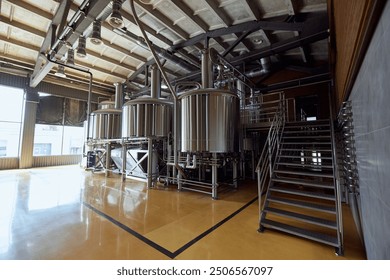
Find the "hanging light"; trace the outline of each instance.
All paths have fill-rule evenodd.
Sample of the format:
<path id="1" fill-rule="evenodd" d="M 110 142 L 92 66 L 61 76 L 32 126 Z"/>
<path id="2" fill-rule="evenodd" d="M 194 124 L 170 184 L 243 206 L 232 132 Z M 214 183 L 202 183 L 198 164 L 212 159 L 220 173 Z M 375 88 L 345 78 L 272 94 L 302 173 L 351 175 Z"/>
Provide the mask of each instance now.
<path id="1" fill-rule="evenodd" d="M 58 65 L 57 72 L 56 71 L 55 76 L 61 77 L 64 78 L 66 77 L 65 70 L 64 66 L 62 65 Z"/>
<path id="2" fill-rule="evenodd" d="M 72 65 L 76 64 L 74 62 L 74 51 L 73 49 L 69 49 L 67 55 L 67 64 Z"/>
<path id="3" fill-rule="evenodd" d="M 113 2 L 113 6 L 112 13 L 109 18 L 109 24 L 114 28 L 123 28 L 124 26 L 124 24 L 123 19 L 121 15 L 120 10 L 122 3 L 122 1 L 120 0 L 114 0 Z"/>
<path id="4" fill-rule="evenodd" d="M 90 38 L 90 42 L 95 45 L 100 45 L 102 44 L 101 31 L 101 22 L 99 21 L 94 21 L 93 23 L 93 27 L 92 34 Z"/>
<path id="5" fill-rule="evenodd" d="M 87 56 L 86 49 L 86 38 L 84 36 L 80 36 L 79 39 L 77 51 L 77 56 L 81 58 L 85 58 Z"/>

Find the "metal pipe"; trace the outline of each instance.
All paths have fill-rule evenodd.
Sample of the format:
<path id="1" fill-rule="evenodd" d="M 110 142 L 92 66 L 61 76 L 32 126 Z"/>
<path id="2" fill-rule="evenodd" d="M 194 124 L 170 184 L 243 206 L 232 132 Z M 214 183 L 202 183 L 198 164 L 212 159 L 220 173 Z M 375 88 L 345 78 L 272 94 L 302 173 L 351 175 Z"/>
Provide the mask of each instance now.
<path id="1" fill-rule="evenodd" d="M 169 89 L 172 96 L 174 100 L 174 165 L 181 175 L 182 172 L 180 167 L 178 164 L 178 154 L 177 156 L 178 148 L 178 138 L 177 140 L 178 134 L 178 98 L 173 88 L 163 67 L 160 62 L 154 49 L 137 15 L 134 4 L 134 0 L 129 0 L 133 15 L 134 19 L 138 26 L 144 38 L 147 45 L 148 45 L 149 49 L 153 56 L 166 84 Z"/>
<path id="2" fill-rule="evenodd" d="M 152 188 L 153 178 L 153 140 L 152 138 L 148 138 L 148 150 L 147 169 L 147 186 L 148 188 Z"/>
<path id="3" fill-rule="evenodd" d="M 157 66 L 155 64 L 151 66 L 151 88 L 150 86 L 151 97 L 156 99 L 160 98 L 161 94 L 161 77 L 160 72 Z"/>
<path id="4" fill-rule="evenodd" d="M 210 53 L 209 49 L 203 49 L 201 55 L 202 53 L 202 62 L 201 66 L 202 76 L 202 84 L 203 88 L 213 88 L 214 81 L 213 76 L 213 64 L 211 59 L 210 58 Z"/>
<path id="5" fill-rule="evenodd" d="M 123 85 L 120 83 L 114 83 L 115 89 L 115 109 L 122 109 L 123 103 Z"/>

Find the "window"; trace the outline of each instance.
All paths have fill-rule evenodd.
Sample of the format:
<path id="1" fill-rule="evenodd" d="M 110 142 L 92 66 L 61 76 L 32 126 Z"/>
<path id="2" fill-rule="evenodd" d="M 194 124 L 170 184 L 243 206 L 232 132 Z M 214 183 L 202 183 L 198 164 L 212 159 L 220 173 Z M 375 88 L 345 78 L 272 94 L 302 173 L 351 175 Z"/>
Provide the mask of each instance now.
<path id="1" fill-rule="evenodd" d="M 0 85 L 0 100 L 4 100 L 0 104 L 0 157 L 18 157 L 19 153 L 19 145 L 22 115 L 23 113 L 23 99 L 24 93 L 22 89 L 15 88 L 3 86 Z"/>
<path id="2" fill-rule="evenodd" d="M 84 141 L 84 128 L 82 127 L 61 126 L 55 125 L 48 125 L 36 124 L 35 128 L 34 147 L 34 156 L 59 155 L 82 154 L 83 145 Z"/>

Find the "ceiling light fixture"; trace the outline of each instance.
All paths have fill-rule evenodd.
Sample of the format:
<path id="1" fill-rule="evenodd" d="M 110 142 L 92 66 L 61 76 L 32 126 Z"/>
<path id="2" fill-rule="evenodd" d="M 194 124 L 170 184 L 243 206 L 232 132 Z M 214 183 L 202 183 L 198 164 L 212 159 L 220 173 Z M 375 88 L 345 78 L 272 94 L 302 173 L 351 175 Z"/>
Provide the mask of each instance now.
<path id="1" fill-rule="evenodd" d="M 58 65 L 57 72 L 56 71 L 55 76 L 59 77 L 66 78 L 65 69 L 66 68 L 62 65 Z"/>
<path id="2" fill-rule="evenodd" d="M 74 51 L 73 49 L 69 49 L 67 53 L 67 64 L 72 65 L 76 64 L 74 62 Z"/>
<path id="3" fill-rule="evenodd" d="M 110 25 L 114 28 L 123 28 L 124 26 L 123 18 L 122 17 L 120 11 L 122 3 L 122 1 L 120 0 L 114 0 L 113 2 L 113 6 L 112 13 L 108 19 Z"/>
<path id="4" fill-rule="evenodd" d="M 101 31 L 101 22 L 99 21 L 94 21 L 93 23 L 93 27 L 92 34 L 90 38 L 90 42 L 95 45 L 100 45 L 102 44 Z"/>
<path id="5" fill-rule="evenodd" d="M 85 58 L 87 56 L 86 49 L 86 38 L 84 36 L 80 36 L 78 41 L 77 56 L 81 58 Z"/>

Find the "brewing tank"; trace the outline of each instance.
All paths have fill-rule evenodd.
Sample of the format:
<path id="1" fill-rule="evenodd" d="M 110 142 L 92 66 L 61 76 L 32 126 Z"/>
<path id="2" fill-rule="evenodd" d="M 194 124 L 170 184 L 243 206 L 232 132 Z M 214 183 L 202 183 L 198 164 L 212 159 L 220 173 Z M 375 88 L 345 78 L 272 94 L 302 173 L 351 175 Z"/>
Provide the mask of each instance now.
<path id="1" fill-rule="evenodd" d="M 238 147 L 237 137 L 239 121 L 239 99 L 237 95 L 229 91 L 225 90 L 207 88 L 205 89 L 199 89 L 187 92 L 179 96 L 181 111 L 181 151 L 194 153 L 199 152 L 225 153 L 237 151 Z"/>
<path id="2" fill-rule="evenodd" d="M 153 98 L 149 96 L 143 96 L 125 103 L 123 107 L 122 122 L 122 138 L 131 138 L 148 137 L 152 136 L 157 137 L 167 137 L 172 128 L 172 123 L 173 103 L 165 99 Z"/>
<path id="3" fill-rule="evenodd" d="M 110 104 L 99 104 L 99 108 L 103 108 L 95 111 L 91 113 L 90 120 L 90 132 L 89 134 L 91 138 L 95 140 L 106 139 L 121 139 L 121 110 L 109 108 Z"/>
<path id="4" fill-rule="evenodd" d="M 115 109 L 115 102 L 113 101 L 103 101 L 98 104 L 98 109 Z"/>

